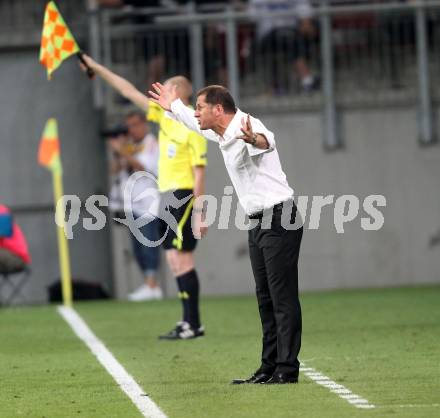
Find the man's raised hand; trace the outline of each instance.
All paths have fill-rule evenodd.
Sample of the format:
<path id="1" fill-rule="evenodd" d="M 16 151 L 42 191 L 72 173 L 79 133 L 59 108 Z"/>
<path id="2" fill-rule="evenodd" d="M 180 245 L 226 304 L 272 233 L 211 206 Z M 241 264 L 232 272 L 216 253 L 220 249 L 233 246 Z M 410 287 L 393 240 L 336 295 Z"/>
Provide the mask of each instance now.
<path id="1" fill-rule="evenodd" d="M 253 129 L 251 124 L 250 115 L 248 114 L 246 118 L 242 118 L 241 121 L 241 130 L 242 134 L 236 137 L 239 139 L 241 139 L 248 143 L 251 143 L 254 136 Z"/>
<path id="2" fill-rule="evenodd" d="M 178 98 L 177 89 L 177 85 L 169 85 L 165 86 L 158 82 L 151 84 L 154 91 L 150 90 L 148 92 L 151 100 L 161 106 L 164 110 L 169 111 L 171 110 L 171 103 Z"/>

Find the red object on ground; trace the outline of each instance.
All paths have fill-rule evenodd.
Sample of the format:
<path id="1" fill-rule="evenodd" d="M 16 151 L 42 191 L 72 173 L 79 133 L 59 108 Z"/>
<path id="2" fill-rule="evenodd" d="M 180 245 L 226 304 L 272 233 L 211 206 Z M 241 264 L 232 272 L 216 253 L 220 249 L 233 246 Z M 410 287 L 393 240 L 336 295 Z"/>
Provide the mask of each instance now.
<path id="1" fill-rule="evenodd" d="M 11 237 L 6 237 L 0 238 L 0 247 L 8 250 L 12 253 L 18 256 L 23 259 L 26 264 L 28 264 L 31 262 L 31 258 L 29 252 L 27 243 L 23 233 L 20 227 L 14 222 L 13 225 L 13 232 Z M 10 210 L 4 205 L 0 204 L 0 214 L 10 213 Z"/>

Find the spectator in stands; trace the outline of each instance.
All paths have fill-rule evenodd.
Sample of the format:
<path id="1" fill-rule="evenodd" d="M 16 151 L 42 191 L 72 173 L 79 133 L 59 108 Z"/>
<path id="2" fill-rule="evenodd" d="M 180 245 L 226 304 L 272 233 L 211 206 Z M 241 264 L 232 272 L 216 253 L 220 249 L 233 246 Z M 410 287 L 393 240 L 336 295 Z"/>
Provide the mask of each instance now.
<path id="1" fill-rule="evenodd" d="M 173 29 L 158 33 L 148 33 L 145 37 L 143 44 L 144 53 L 148 62 L 146 85 L 150 85 L 157 80 L 161 80 L 166 77 L 166 73 L 177 73 L 182 74 L 190 78 L 190 61 L 189 38 L 187 29 L 182 31 Z M 243 2 L 238 0 L 218 1 L 206 0 L 99 0 L 101 7 L 119 8 L 123 6 L 156 8 L 160 12 L 190 13 L 194 11 L 198 13 L 211 13 L 224 11 L 227 5 L 231 5 L 237 9 L 244 9 Z M 226 64 L 226 45 L 225 26 L 221 23 L 204 24 L 203 38 L 204 58 L 204 72 L 206 80 L 212 83 L 228 84 Z M 128 18 L 130 22 L 138 24 L 153 23 L 156 15 L 152 14 L 133 17 Z M 124 21 L 128 20 L 125 16 Z"/>
<path id="2" fill-rule="evenodd" d="M 226 26 L 224 22 L 219 22 L 205 25 L 203 37 L 204 55 L 204 64 L 205 80 L 207 84 L 214 84 L 227 85 L 229 84 L 227 68 L 226 33 Z M 220 2 L 211 2 L 204 0 L 197 0 L 198 12 L 207 13 L 215 13 L 224 12 L 228 7 L 232 7 L 234 10 L 239 11 L 245 10 L 247 6 L 242 1 L 234 0 Z M 241 64 L 242 49 L 244 38 L 242 29 L 242 25 L 238 24 L 237 31 L 237 38 L 239 54 L 239 59 Z"/>
<path id="3" fill-rule="evenodd" d="M 162 32 L 158 35 L 153 33 L 148 33 L 142 36 L 142 53 L 145 57 L 147 63 L 146 74 L 146 85 L 150 85 L 157 80 L 163 80 L 166 76 L 166 68 L 172 60 L 177 67 L 174 72 L 187 73 L 189 70 L 188 38 L 185 31 L 179 30 L 166 33 L 166 37 Z M 153 9 L 157 8 L 157 13 L 163 13 L 165 9 L 177 11 L 177 2 L 170 0 L 98 0 L 100 6 L 110 8 L 121 8 L 126 6 L 136 8 L 150 8 L 152 13 L 122 18 L 123 22 L 130 22 L 136 24 L 152 24 L 156 15 Z M 184 49 L 181 45 L 185 45 Z"/>
<path id="4" fill-rule="evenodd" d="M 117 176 L 119 185 L 123 194 L 124 188 L 128 187 L 132 190 L 130 202 L 125 202 L 124 209 L 130 210 L 135 219 L 142 217 L 148 221 L 140 230 L 144 237 L 151 241 L 155 242 L 159 240 L 159 221 L 157 217 L 159 208 L 159 197 L 156 179 L 159 150 L 156 138 L 149 131 L 145 116 L 142 112 L 134 111 L 127 114 L 125 119 L 129 136 L 129 141 L 124 134 L 108 141 L 113 157 L 111 168 L 113 176 Z M 158 300 L 163 298 L 162 291 L 157 282 L 156 278 L 159 265 L 159 247 L 145 246 L 132 235 L 132 242 L 134 254 L 139 267 L 143 273 L 145 280 L 144 284 L 128 296 L 129 300 L 136 301 Z M 131 174 L 140 171 L 148 172 L 149 176 L 142 177 L 134 181 L 130 178 Z M 150 192 L 145 196 L 141 196 L 146 190 Z M 156 191 L 155 195 L 150 194 L 152 190 Z"/>
<path id="5" fill-rule="evenodd" d="M 308 42 L 317 36 L 316 28 L 312 20 L 313 10 L 308 0 L 249 0 L 249 8 L 254 15 L 258 15 L 256 26 L 256 33 L 258 49 L 262 53 L 264 61 L 270 63 L 268 68 L 271 84 L 276 92 L 284 92 L 287 84 L 280 75 L 281 71 L 277 62 L 279 56 L 285 53 L 287 56 L 283 58 L 290 62 L 293 61 L 294 70 L 300 82 L 303 91 L 309 92 L 319 87 L 319 79 L 313 75 L 307 62 L 308 50 Z M 265 13 L 273 12 L 295 12 L 295 16 L 264 17 Z"/>
<path id="6" fill-rule="evenodd" d="M 23 233 L 20 227 L 12 220 L 12 216 L 9 209 L 0 203 L 0 274 L 10 274 L 22 271 L 30 264 L 31 260 L 29 253 L 27 244 Z"/>
<path id="7" fill-rule="evenodd" d="M 203 28 L 204 68 L 205 82 L 213 84 L 228 85 L 227 61 L 226 52 L 226 26 L 224 22 L 213 22 L 215 23 L 205 24 Z M 179 4 L 188 6 L 192 4 L 194 9 L 198 13 L 222 13 L 230 7 L 237 11 L 241 11 L 247 9 L 246 1 L 238 0 L 225 0 L 221 1 L 205 0 L 176 0 Z M 241 33 L 241 25 L 238 25 L 238 40 L 239 53 L 241 56 L 241 49 L 244 39 Z"/>

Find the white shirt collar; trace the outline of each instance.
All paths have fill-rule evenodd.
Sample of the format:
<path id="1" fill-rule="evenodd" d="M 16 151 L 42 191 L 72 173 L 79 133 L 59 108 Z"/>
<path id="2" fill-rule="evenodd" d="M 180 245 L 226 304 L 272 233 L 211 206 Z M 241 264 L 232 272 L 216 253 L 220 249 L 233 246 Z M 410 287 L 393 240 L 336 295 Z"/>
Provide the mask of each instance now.
<path id="1" fill-rule="evenodd" d="M 226 142 L 232 139 L 235 139 L 236 135 L 237 128 L 241 127 L 241 119 L 244 114 L 241 110 L 237 108 L 236 112 L 233 118 L 230 122 L 225 131 L 223 138 Z"/>

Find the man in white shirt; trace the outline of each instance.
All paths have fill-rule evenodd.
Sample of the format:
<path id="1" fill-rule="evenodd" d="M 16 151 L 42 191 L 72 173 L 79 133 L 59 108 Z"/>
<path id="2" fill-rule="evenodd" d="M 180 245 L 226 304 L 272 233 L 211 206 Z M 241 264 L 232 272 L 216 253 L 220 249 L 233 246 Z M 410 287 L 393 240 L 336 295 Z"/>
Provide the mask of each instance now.
<path id="1" fill-rule="evenodd" d="M 298 294 L 298 259 L 302 234 L 302 227 L 294 229 L 291 224 L 296 215 L 296 207 L 293 201 L 293 191 L 289 186 L 282 169 L 273 134 L 265 127 L 261 121 L 246 114 L 236 108 L 234 101 L 227 89 L 221 86 L 209 86 L 202 89 L 197 93 L 197 102 L 195 111 L 187 107 L 178 98 L 175 87 L 166 87 L 159 83 L 153 83 L 153 91 L 148 92 L 152 99 L 175 118 L 208 139 L 217 143 L 222 153 L 226 167 L 239 199 L 240 203 L 255 225 L 249 232 L 249 246 L 251 263 L 256 284 L 256 291 L 263 332 L 262 362 L 257 371 L 248 379 L 236 379 L 231 383 L 263 383 L 267 384 L 296 383 L 298 379 L 299 366 L 298 355 L 301 343 L 301 310 Z"/>
<path id="2" fill-rule="evenodd" d="M 150 133 L 144 113 L 140 111 L 133 111 L 128 113 L 125 119 L 131 142 L 117 141 L 108 141 L 115 157 L 114 173 L 119 177 L 122 195 L 125 200 L 124 209 L 132 214 L 134 219 L 142 217 L 146 222 L 140 229 L 140 233 L 148 240 L 155 242 L 159 240 L 159 222 L 158 215 L 160 199 L 156 181 L 158 164 L 159 149 L 156 137 Z M 131 234 L 133 250 L 137 263 L 143 274 L 145 281 L 138 289 L 128 295 L 128 299 L 135 302 L 163 299 L 163 295 L 156 278 L 159 265 L 159 248 L 155 246 L 148 246 L 139 241 L 135 236 Z M 131 176 L 136 172 L 143 172 L 142 176 Z"/>

